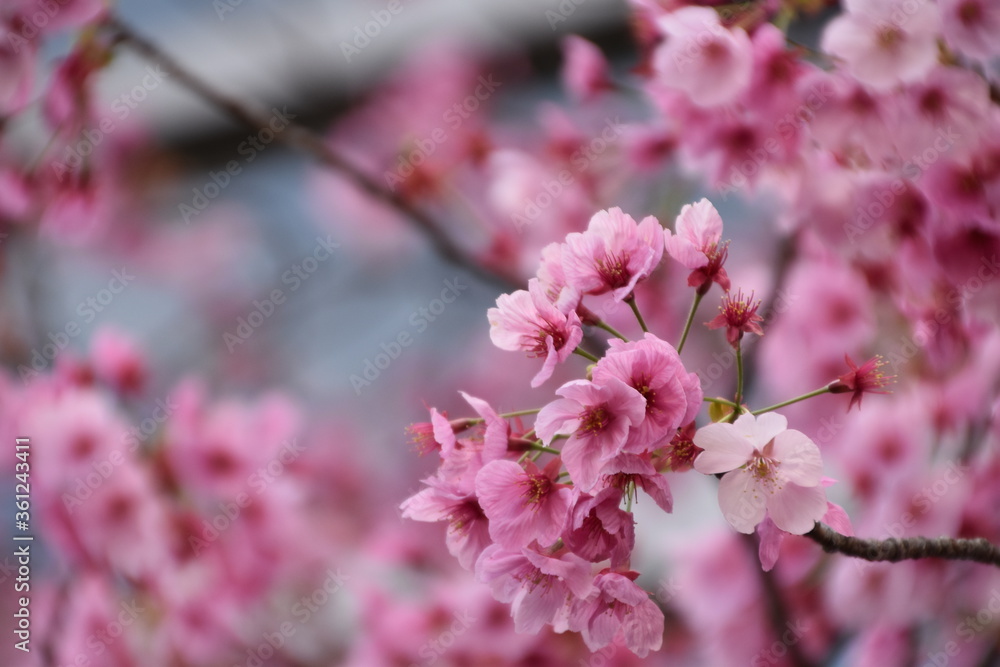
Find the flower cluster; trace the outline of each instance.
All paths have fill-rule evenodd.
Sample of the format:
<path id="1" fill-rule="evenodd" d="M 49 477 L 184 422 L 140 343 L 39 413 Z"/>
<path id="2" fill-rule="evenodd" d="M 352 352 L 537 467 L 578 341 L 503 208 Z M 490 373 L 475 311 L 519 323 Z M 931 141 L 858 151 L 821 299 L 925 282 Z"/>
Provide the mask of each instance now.
<path id="1" fill-rule="evenodd" d="M 539 387 L 575 354 L 593 363 L 584 368 L 585 378 L 570 380 L 555 389 L 556 398 L 539 409 L 501 415 L 484 400 L 462 394 L 479 417 L 450 421 L 432 408 L 430 423 L 412 426 L 423 451 L 438 450 L 442 462 L 436 474 L 424 481 L 426 487 L 402 503 L 403 516 L 416 520 L 448 522 L 447 542 L 450 552 L 482 582 L 490 584 L 497 600 L 510 603 L 517 631 L 536 632 L 546 625 L 580 632 L 591 651 L 619 640 L 640 657 L 661 646 L 664 615 L 636 581 L 640 574 L 630 568 L 636 537 L 632 505 L 640 488 L 663 512 L 671 513 L 675 504 L 664 472 L 694 469 L 708 475 L 725 473 L 719 485 L 719 502 L 727 521 L 740 532 L 762 531 L 761 559 L 766 570 L 773 566 L 782 534 L 805 534 L 834 507 L 826 501 L 819 448 L 803 433 L 787 428 L 787 419 L 769 411 L 758 418 L 733 402 L 704 398 L 698 374 L 687 371 L 677 348 L 646 329 L 635 299 L 635 289 L 657 269 L 665 254 L 691 273 L 687 282 L 698 302 L 714 282 L 726 289 L 720 314 L 706 326 L 710 329 L 727 326 L 727 341 L 738 349 L 744 333 L 764 334 L 756 302 L 728 291 L 721 217 L 707 199 L 682 208 L 672 233 L 651 216 L 639 223 L 616 207 L 593 215 L 586 232 L 569 234 L 563 243 L 546 246 L 538 273 L 527 289 L 500 296 L 488 315 L 491 339 L 501 349 L 524 351 L 542 363 L 530 386 Z M 589 294 L 631 304 L 644 335 L 630 341 L 583 304 Z M 731 406 L 723 421 L 696 429 L 696 419 L 705 401 Z M 596 343 L 584 335 L 584 326 L 612 333 L 600 356 L 586 350 Z M 518 418 L 535 413 L 534 427 L 525 429 Z"/>

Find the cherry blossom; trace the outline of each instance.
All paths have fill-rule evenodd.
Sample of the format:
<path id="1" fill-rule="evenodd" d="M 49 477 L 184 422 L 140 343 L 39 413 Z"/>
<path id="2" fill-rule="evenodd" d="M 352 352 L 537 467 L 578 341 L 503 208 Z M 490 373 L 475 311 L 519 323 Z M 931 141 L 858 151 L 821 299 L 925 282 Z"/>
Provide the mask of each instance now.
<path id="1" fill-rule="evenodd" d="M 490 308 L 487 314 L 490 324 L 490 337 L 494 344 L 501 349 L 513 351 L 520 350 L 529 351 L 533 357 L 544 357 L 543 365 L 531 382 L 536 388 L 550 377 L 556 364 L 566 360 L 582 339 L 583 334 L 579 318 L 575 312 L 563 313 L 549 301 L 537 279 L 531 279 L 528 291 L 521 290 L 498 297 L 496 308 Z"/>
<path id="2" fill-rule="evenodd" d="M 596 484 L 603 465 L 623 450 L 631 426 L 642 422 L 646 414 L 646 399 L 637 391 L 617 378 L 610 377 L 601 384 L 585 381 L 572 381 L 559 388 L 555 393 L 564 397 L 545 406 L 537 416 L 535 427 L 538 436 L 548 445 L 557 434 L 570 436 L 562 447 L 561 456 L 575 484 L 584 491 L 589 491 Z"/>
<path id="3" fill-rule="evenodd" d="M 610 291 L 618 302 L 628 298 L 639 281 L 648 277 L 661 261 L 663 250 L 663 242 L 660 224 L 654 217 L 648 216 L 639 223 L 617 207 L 596 213 L 591 219 L 586 232 L 568 234 L 563 249 L 562 263 L 568 284 L 578 292 L 586 294 L 601 294 Z"/>
<path id="4" fill-rule="evenodd" d="M 722 478 L 719 489 L 719 504 L 727 521 L 740 532 L 751 533 L 767 514 L 779 529 L 796 535 L 808 532 L 827 511 L 825 494 L 820 486 L 822 467 L 819 449 L 805 434 L 787 428 L 787 419 L 777 413 L 766 413 L 758 418 L 744 413 L 733 423 L 715 423 L 704 427 L 695 434 L 695 443 L 704 450 L 695 461 L 694 468 L 704 474 L 726 473 Z"/>

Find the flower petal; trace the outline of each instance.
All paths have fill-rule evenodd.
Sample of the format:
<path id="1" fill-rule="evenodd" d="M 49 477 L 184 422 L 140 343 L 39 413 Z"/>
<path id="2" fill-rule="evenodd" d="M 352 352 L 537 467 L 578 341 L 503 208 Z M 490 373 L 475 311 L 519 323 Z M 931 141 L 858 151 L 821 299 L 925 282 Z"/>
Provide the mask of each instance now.
<path id="1" fill-rule="evenodd" d="M 747 534 L 753 533 L 755 528 L 764 518 L 767 508 L 765 497 L 769 494 L 764 490 L 759 488 L 755 479 L 746 469 L 739 469 L 728 473 L 721 479 L 719 487 L 719 501 L 720 507 L 726 519 L 737 531 Z"/>
<path id="2" fill-rule="evenodd" d="M 753 453 L 754 445 L 748 437 L 741 435 L 734 425 L 721 423 L 714 423 L 701 428 L 695 433 L 693 441 L 699 447 L 705 450 L 699 454 L 694 463 L 695 469 L 704 474 L 714 474 L 733 470 L 745 464 L 750 458 Z"/>
<path id="3" fill-rule="evenodd" d="M 773 453 L 775 457 L 780 462 L 780 474 L 782 478 L 802 486 L 815 486 L 819 484 L 822 478 L 823 465 L 819 449 L 804 433 L 796 430 L 787 430 L 780 433 L 774 438 Z"/>
<path id="4" fill-rule="evenodd" d="M 789 482 L 767 497 L 767 511 L 777 527 L 786 532 L 793 534 L 800 535 L 810 531 L 816 522 L 821 520 L 827 511 L 827 503 L 825 493 L 820 486 L 805 487 Z"/>

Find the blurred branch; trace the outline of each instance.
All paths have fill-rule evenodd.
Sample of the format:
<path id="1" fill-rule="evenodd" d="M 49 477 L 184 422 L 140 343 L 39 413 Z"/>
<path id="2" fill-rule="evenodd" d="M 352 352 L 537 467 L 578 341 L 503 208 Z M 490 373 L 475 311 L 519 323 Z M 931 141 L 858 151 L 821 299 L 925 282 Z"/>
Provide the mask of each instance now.
<path id="1" fill-rule="evenodd" d="M 934 539 L 923 537 L 916 537 L 899 539 L 893 538 L 883 540 L 858 538 L 840 534 L 824 524 L 817 522 L 814 528 L 804 535 L 820 544 L 827 553 L 839 553 L 875 562 L 897 562 L 903 560 L 931 558 L 970 561 L 1000 566 L 1000 549 L 984 538 L 967 539 L 942 537 Z"/>
<path id="2" fill-rule="evenodd" d="M 385 187 L 349 160 L 332 149 L 321 135 L 299 124 L 291 122 L 283 132 L 275 134 L 277 140 L 282 141 L 311 155 L 324 165 L 341 174 L 368 195 L 409 218 L 430 241 L 435 250 L 443 259 L 466 270 L 489 283 L 508 289 L 523 282 L 516 277 L 500 270 L 485 267 L 453 241 L 438 222 L 403 196 Z M 266 128 L 271 120 L 270 115 L 224 94 L 188 70 L 175 59 L 113 15 L 109 15 L 105 22 L 106 26 L 114 31 L 116 43 L 124 44 L 143 57 L 159 64 L 180 84 L 235 120 L 253 129 Z"/>
<path id="3" fill-rule="evenodd" d="M 773 570 L 766 571 L 759 567 L 758 554 L 758 545 L 753 535 L 741 534 L 740 536 L 750 551 L 754 568 L 759 574 L 759 580 L 763 589 L 768 614 L 772 629 L 777 642 L 783 643 L 787 651 L 788 659 L 794 667 L 811 667 L 812 663 L 803 655 L 797 642 L 782 642 L 782 637 L 788 628 L 793 627 L 787 606 L 781 595 L 780 589 L 775 579 Z"/>

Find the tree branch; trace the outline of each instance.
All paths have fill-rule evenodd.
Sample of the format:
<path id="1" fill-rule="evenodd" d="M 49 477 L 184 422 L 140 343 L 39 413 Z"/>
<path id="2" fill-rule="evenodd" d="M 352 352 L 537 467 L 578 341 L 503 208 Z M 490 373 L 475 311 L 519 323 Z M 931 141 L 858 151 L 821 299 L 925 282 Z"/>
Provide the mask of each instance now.
<path id="1" fill-rule="evenodd" d="M 275 134 L 276 139 L 306 152 L 328 167 L 342 174 L 369 196 L 411 219 L 432 244 L 443 259 L 466 270 L 489 283 L 508 289 L 524 281 L 495 268 L 486 268 L 455 243 L 435 220 L 403 196 L 385 187 L 349 160 L 332 149 L 322 136 L 304 126 L 290 122 L 286 130 Z M 128 46 L 145 59 L 159 63 L 177 82 L 235 120 L 255 130 L 269 125 L 271 116 L 222 93 L 188 70 L 166 52 L 111 14 L 104 24 L 114 32 L 115 41 Z"/>
<path id="2" fill-rule="evenodd" d="M 846 536 L 836 532 L 827 525 L 817 522 L 814 528 L 804 535 L 822 546 L 827 553 L 838 553 L 875 562 L 897 562 L 903 560 L 931 558 L 970 561 L 1000 566 L 1000 549 L 984 538 L 967 539 L 942 537 L 934 539 L 923 537 L 901 538 L 892 538 L 884 540 L 868 539 Z"/>

